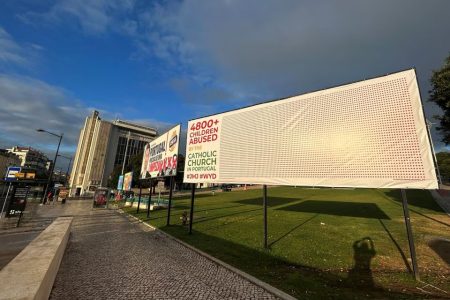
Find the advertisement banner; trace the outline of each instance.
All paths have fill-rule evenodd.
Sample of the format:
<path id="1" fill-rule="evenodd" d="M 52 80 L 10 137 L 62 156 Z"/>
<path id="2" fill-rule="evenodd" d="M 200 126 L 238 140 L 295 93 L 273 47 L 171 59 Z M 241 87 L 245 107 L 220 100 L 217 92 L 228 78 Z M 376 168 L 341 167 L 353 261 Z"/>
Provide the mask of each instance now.
<path id="1" fill-rule="evenodd" d="M 193 120 L 188 122 L 184 183 L 222 183 L 336 187 L 437 189 L 438 185 L 431 144 L 420 97 L 415 71 L 409 70 L 385 76 L 279 100 L 264 103 Z"/>
<path id="2" fill-rule="evenodd" d="M 177 125 L 145 146 L 141 171 L 141 178 L 152 178 L 170 176 L 175 176 L 177 171 L 177 163 L 179 147 L 179 143 L 181 126 Z"/>
<path id="3" fill-rule="evenodd" d="M 117 188 L 118 190 L 122 190 L 123 186 L 124 176 L 122 175 L 120 175 L 118 179 L 118 183 Z"/>
<path id="4" fill-rule="evenodd" d="M 132 186 L 132 184 L 133 172 L 129 172 L 124 175 L 123 184 L 123 190 L 126 191 L 130 191 Z"/>

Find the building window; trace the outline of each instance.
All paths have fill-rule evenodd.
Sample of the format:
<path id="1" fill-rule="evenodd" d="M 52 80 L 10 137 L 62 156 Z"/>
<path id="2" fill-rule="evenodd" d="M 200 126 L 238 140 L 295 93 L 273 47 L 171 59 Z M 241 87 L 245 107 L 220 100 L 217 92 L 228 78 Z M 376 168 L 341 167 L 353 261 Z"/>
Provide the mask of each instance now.
<path id="1" fill-rule="evenodd" d="M 138 140 L 132 139 L 130 138 L 128 146 L 126 161 L 126 165 L 131 157 L 142 152 L 145 144 L 147 142 Z M 126 149 L 127 141 L 127 137 L 119 137 L 118 145 L 115 160 L 115 165 L 122 165 L 123 163 Z"/>

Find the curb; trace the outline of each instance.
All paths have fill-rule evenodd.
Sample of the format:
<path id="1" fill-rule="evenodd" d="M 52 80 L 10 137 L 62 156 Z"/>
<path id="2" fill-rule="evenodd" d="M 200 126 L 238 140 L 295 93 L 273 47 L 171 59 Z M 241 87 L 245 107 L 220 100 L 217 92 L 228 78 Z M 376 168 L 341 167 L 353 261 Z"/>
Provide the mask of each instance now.
<path id="1" fill-rule="evenodd" d="M 0 271 L 0 299 L 48 299 L 50 295 L 56 276 L 68 242 L 73 217 L 59 217 L 42 232 L 32 241 L 8 264 Z"/>
<path id="2" fill-rule="evenodd" d="M 161 230 L 125 212 L 121 209 L 118 209 L 119 214 L 123 214 L 129 218 L 133 219 L 157 232 L 177 242 L 187 248 L 206 258 L 223 267 L 247 280 L 279 298 L 285 300 L 293 300 L 297 299 L 286 293 L 260 280 L 255 277 L 236 268 L 206 253 L 184 242 Z"/>

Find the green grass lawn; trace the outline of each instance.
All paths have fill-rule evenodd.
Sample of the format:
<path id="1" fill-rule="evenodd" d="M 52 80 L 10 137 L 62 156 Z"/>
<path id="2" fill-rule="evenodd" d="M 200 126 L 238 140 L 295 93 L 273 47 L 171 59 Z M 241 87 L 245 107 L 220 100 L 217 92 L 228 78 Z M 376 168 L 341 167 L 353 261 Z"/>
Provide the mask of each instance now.
<path id="1" fill-rule="evenodd" d="M 450 218 L 444 214 L 431 197 L 428 191 L 407 191 L 412 224 L 422 282 L 414 281 L 410 272 L 410 259 L 399 190 L 345 189 L 308 189 L 288 187 L 277 187 L 268 189 L 269 203 L 268 215 L 269 249 L 263 249 L 262 189 L 196 195 L 193 235 L 187 235 L 187 227 L 181 225 L 180 215 L 185 211 L 189 213 L 189 196 L 175 198 L 172 213 L 172 226 L 166 227 L 167 209 L 151 212 L 150 219 L 146 220 L 146 212 L 142 210 L 138 217 L 168 233 L 298 298 L 358 298 L 375 297 L 379 298 L 450 297 L 450 269 L 445 261 L 448 257 L 441 258 L 442 251 L 435 252 L 427 243 L 434 237 L 444 237 L 450 240 Z M 425 287 L 425 292 L 419 290 L 429 283 L 449 292 L 445 294 L 430 286 Z M 131 214 L 136 215 L 136 208 L 124 208 Z"/>

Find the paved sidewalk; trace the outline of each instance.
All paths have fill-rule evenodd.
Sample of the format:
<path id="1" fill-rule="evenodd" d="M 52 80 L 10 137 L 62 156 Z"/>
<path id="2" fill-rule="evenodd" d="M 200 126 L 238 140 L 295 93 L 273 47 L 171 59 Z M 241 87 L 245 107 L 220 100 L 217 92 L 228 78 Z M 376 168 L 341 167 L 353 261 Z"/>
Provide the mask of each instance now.
<path id="1" fill-rule="evenodd" d="M 157 232 L 137 222 L 132 223 L 126 218 L 111 210 L 100 209 L 92 210 L 90 201 L 72 201 L 71 206 L 77 213 L 74 217 L 70 239 L 51 293 L 50 299 L 276 299 L 273 295 L 236 274 Z"/>

